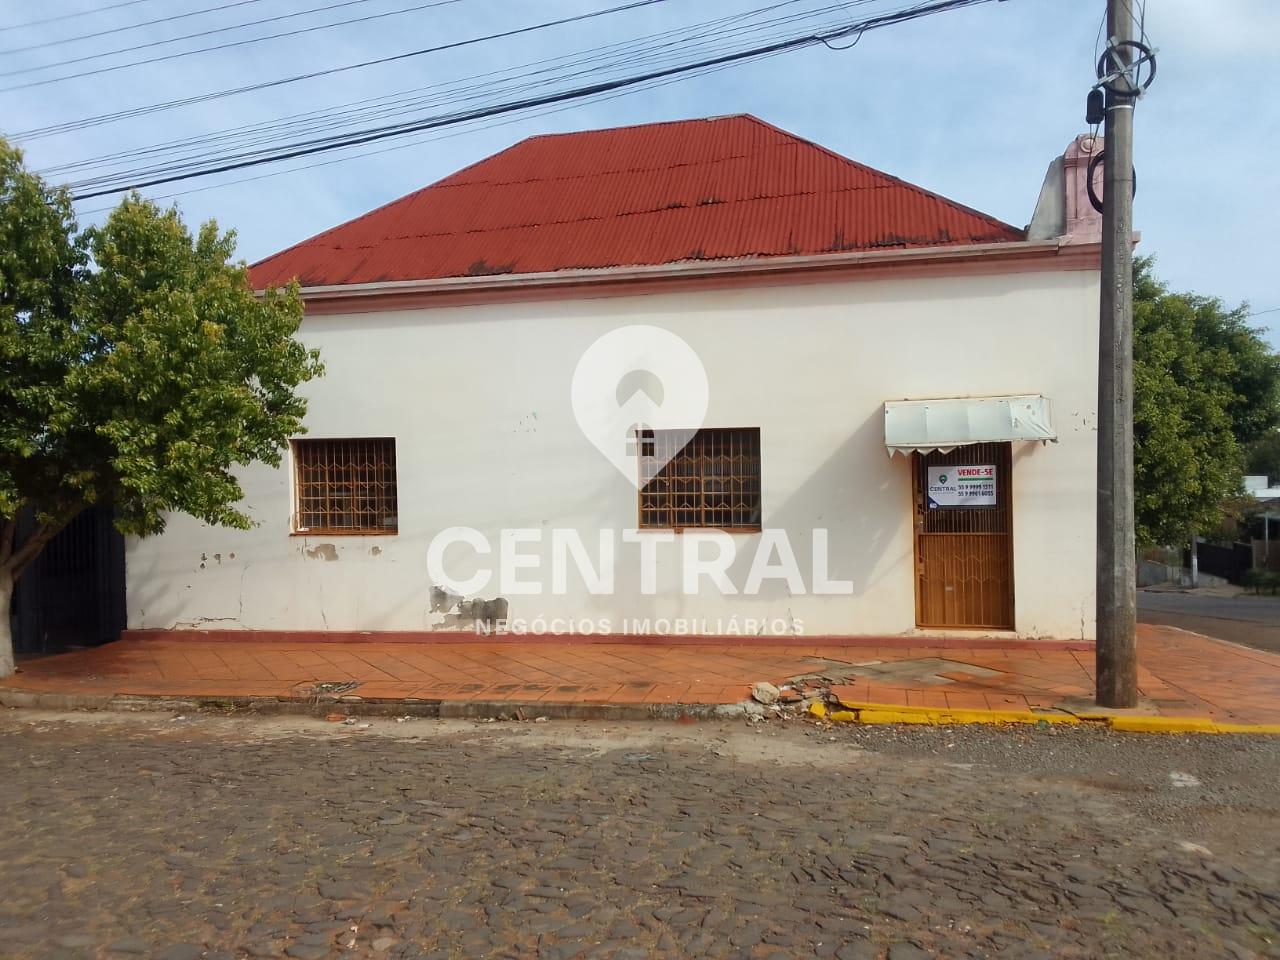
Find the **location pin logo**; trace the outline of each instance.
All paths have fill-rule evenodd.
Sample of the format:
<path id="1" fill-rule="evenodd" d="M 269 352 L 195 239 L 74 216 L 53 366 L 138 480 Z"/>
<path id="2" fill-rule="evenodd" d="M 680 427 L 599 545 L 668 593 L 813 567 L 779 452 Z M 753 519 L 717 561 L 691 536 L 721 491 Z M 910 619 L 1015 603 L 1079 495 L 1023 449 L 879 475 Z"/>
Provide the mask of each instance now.
<path id="1" fill-rule="evenodd" d="M 629 325 L 614 330 L 600 337 L 582 354 L 572 378 L 571 401 L 576 420 L 584 434 L 634 486 L 642 486 L 640 456 L 644 457 L 647 476 L 662 469 L 691 438 L 706 418 L 710 392 L 705 370 L 695 351 L 679 335 L 652 325 Z M 642 431 L 679 431 L 682 440 L 675 443 L 646 443 Z"/>

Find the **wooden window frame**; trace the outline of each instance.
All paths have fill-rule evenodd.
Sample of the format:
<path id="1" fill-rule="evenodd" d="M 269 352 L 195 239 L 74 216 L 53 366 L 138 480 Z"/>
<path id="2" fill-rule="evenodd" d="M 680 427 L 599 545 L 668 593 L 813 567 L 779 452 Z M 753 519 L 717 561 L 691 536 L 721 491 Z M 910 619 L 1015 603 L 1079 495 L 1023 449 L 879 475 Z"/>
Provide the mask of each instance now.
<path id="1" fill-rule="evenodd" d="M 396 452 L 396 438 L 388 436 L 365 436 L 361 437 L 313 437 L 295 438 L 290 441 L 290 467 L 292 478 L 291 536 L 313 537 L 368 536 L 394 536 L 399 534 L 398 515 L 398 474 Z M 389 516 L 395 517 L 396 525 L 375 527 L 302 526 L 304 494 L 304 483 L 302 472 L 306 458 L 299 452 L 305 447 L 323 444 L 367 444 L 384 443 L 388 445 L 389 457 L 382 461 L 381 468 L 385 469 L 389 462 L 391 491 L 389 496 L 384 492 L 374 497 L 382 507 L 384 520 Z"/>
<path id="2" fill-rule="evenodd" d="M 637 529 L 642 533 L 716 531 L 733 534 L 759 534 L 763 527 L 763 479 L 761 435 L 760 427 L 703 427 L 696 430 L 659 430 L 637 426 L 635 436 L 638 480 L 637 507 Z M 705 434 L 754 434 L 754 473 L 729 475 L 728 479 L 748 483 L 754 487 L 756 521 L 752 523 L 678 523 L 672 524 L 646 523 L 646 487 L 680 457 L 681 453 Z M 673 457 L 650 479 L 646 481 L 645 457 L 653 454 L 645 452 L 656 442 L 658 433 L 677 434 L 690 433 L 689 439 Z M 700 500 L 698 510 L 705 515 L 707 494 L 703 491 L 697 494 Z M 708 475 L 704 469 L 697 474 L 698 481 L 705 486 Z M 678 509 L 673 505 L 665 507 L 667 514 L 673 514 Z"/>

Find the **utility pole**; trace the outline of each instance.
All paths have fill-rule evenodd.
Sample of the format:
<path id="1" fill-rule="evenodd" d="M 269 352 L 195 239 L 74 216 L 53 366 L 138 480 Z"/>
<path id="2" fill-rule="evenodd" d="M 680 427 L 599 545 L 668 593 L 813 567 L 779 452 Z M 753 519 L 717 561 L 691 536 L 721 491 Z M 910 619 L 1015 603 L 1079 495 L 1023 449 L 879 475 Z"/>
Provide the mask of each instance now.
<path id="1" fill-rule="evenodd" d="M 1120 82 L 1105 86 L 1105 117 L 1098 429 L 1096 700 L 1099 706 L 1121 708 L 1136 706 L 1136 565 L 1134 519 L 1133 397 L 1132 341 L 1133 333 L 1132 231 L 1133 167 L 1133 116 L 1137 93 L 1136 83 L 1127 93 Z M 1131 48 L 1122 45 L 1135 39 L 1131 0 L 1107 0 L 1107 25 L 1115 66 L 1126 67 L 1131 63 Z"/>

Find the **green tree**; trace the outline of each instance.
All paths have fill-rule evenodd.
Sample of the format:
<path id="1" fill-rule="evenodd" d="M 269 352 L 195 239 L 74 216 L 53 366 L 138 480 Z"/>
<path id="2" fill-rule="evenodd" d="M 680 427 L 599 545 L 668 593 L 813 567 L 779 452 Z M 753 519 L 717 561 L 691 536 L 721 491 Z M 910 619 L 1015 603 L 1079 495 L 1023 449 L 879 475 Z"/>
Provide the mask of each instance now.
<path id="1" fill-rule="evenodd" d="M 1247 473 L 1266 476 L 1280 482 L 1280 431 L 1271 430 L 1249 448 L 1247 463 Z"/>
<path id="2" fill-rule="evenodd" d="M 1191 532 L 1216 528 L 1222 517 L 1222 505 L 1240 494 L 1246 451 L 1280 424 L 1280 361 L 1255 329 L 1248 326 L 1246 304 L 1228 310 L 1218 298 L 1171 292 L 1152 275 L 1152 258 L 1135 260 L 1134 352 L 1135 506 L 1139 544 L 1174 544 L 1186 542 Z"/>
<path id="3" fill-rule="evenodd" d="M 303 313 L 297 287 L 257 298 L 251 290 L 243 262 L 233 262 L 235 236 L 208 222 L 192 237 L 175 209 L 164 210 L 134 195 L 122 201 L 102 226 L 79 230 L 65 189 L 54 189 L 24 167 L 21 154 L 0 140 L 0 677 L 14 670 L 9 611 L 14 584 L 43 548 L 77 514 L 94 504 L 110 504 L 120 531 L 144 536 L 162 531 L 168 512 L 185 512 L 211 524 L 247 528 L 252 521 L 237 505 L 243 495 L 233 468 L 260 460 L 277 465 L 289 437 L 301 430 L 305 404 L 296 387 L 322 372 L 318 356 L 294 339 Z"/>

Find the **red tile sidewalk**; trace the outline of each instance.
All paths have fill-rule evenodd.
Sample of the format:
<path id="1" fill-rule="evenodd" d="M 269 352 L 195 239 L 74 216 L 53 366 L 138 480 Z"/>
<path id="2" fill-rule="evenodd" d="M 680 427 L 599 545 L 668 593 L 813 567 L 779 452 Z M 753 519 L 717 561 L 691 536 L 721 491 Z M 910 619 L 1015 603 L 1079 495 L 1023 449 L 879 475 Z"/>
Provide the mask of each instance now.
<path id="1" fill-rule="evenodd" d="M 944 671 L 947 683 L 906 680 L 871 672 L 851 676 L 840 692 L 863 702 L 956 709 L 1086 709 L 1093 695 L 1093 651 L 1023 643 L 1000 646 L 910 646 L 890 640 L 884 644 L 747 645 L 730 643 L 565 643 L 524 640 L 441 642 L 216 640 L 167 636 L 161 639 L 126 639 L 103 647 L 20 663 L 20 672 L 0 683 L 0 690 L 109 697 L 117 696 L 310 698 L 315 682 L 359 682 L 353 693 L 366 700 L 499 701 L 569 704 L 728 704 L 746 700 L 752 683 L 823 672 L 827 661 L 858 664 L 937 658 L 997 671 L 994 677 Z M 1169 717 L 1205 717 L 1225 723 L 1280 724 L 1280 657 L 1163 626 L 1139 626 L 1139 684 L 1146 711 Z"/>

